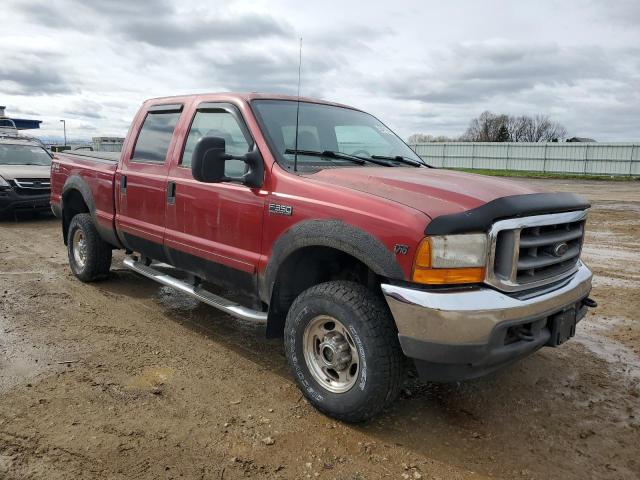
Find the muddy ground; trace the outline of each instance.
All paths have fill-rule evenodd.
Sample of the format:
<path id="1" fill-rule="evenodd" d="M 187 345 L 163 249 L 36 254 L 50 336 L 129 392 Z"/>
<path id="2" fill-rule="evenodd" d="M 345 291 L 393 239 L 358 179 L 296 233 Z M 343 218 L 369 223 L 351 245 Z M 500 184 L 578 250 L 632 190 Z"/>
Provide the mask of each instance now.
<path id="1" fill-rule="evenodd" d="M 505 371 L 476 381 L 449 385 L 421 385 L 411 380 L 396 405 L 371 423 L 357 426 L 338 423 L 316 412 L 303 399 L 288 375 L 281 340 L 264 340 L 262 329 L 243 323 L 122 269 L 117 254 L 109 280 L 95 284 L 82 284 L 70 274 L 57 220 L 46 218 L 0 221 L 0 478 L 208 478 L 433 479 L 437 478 L 638 479 L 640 473 L 640 183 L 630 183 L 530 180 L 547 188 L 585 193 L 595 204 L 589 220 L 585 257 L 596 273 L 593 296 L 601 305 L 579 325 L 576 338 L 558 349 L 545 349 Z"/>

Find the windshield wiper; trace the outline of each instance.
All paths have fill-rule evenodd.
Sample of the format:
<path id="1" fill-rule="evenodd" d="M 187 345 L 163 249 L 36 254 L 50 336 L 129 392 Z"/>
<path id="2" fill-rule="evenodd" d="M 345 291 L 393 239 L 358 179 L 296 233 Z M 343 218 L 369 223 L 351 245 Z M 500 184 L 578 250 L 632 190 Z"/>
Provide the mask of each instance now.
<path id="1" fill-rule="evenodd" d="M 382 161 L 376 161 L 375 159 L 356 156 L 340 152 L 325 150 L 321 151 L 286 149 L 284 154 L 293 154 L 323 157 L 346 160 L 362 165 L 368 162 L 380 165 L 392 167 L 394 164 Z"/>
<path id="2" fill-rule="evenodd" d="M 389 160 L 395 161 L 403 163 L 417 167 L 425 166 L 425 164 L 416 160 L 411 159 L 400 155 L 395 156 L 373 155 L 370 157 L 374 159 Z"/>

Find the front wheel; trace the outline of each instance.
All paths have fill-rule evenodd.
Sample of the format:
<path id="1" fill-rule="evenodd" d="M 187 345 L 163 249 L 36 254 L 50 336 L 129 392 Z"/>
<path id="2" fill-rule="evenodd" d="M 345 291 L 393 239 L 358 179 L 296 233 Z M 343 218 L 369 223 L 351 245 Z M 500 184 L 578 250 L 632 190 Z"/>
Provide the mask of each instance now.
<path id="1" fill-rule="evenodd" d="M 350 422 L 360 422 L 370 419 L 396 398 L 402 378 L 402 355 L 394 323 L 390 313 L 382 298 L 360 284 L 344 281 L 332 281 L 309 288 L 297 297 L 287 315 L 284 340 L 287 359 L 295 380 L 305 396 L 319 410 L 337 419 Z"/>
<path id="2" fill-rule="evenodd" d="M 68 231 L 67 242 L 69 263 L 72 271 L 77 278 L 84 282 L 89 282 L 106 277 L 110 269 L 112 258 L 112 250 L 110 245 L 101 238 L 93 223 L 93 220 L 90 214 L 78 214 L 72 218 Z"/>

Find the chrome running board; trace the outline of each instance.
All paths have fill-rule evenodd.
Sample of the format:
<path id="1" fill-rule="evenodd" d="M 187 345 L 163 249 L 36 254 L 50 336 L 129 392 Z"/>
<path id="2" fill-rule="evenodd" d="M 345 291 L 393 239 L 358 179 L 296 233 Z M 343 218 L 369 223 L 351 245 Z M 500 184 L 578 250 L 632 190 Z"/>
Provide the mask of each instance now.
<path id="1" fill-rule="evenodd" d="M 267 319 L 267 313 L 250 309 L 205 290 L 199 286 L 195 286 L 159 271 L 136 260 L 135 257 L 128 256 L 123 260 L 124 266 L 142 275 L 166 286 L 171 287 L 228 314 L 241 319 L 259 323 L 265 323 Z"/>

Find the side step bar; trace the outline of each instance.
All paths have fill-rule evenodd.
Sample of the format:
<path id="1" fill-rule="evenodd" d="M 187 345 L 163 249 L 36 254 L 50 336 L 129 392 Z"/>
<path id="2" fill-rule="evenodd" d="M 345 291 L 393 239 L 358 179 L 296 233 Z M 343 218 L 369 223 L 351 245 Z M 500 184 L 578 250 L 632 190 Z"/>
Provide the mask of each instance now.
<path id="1" fill-rule="evenodd" d="M 267 313 L 249 309 L 236 303 L 214 294 L 198 286 L 194 286 L 188 283 L 166 274 L 158 271 L 136 260 L 133 256 L 126 256 L 123 262 L 126 267 L 144 276 L 164 285 L 174 288 L 226 313 L 241 319 L 259 323 L 266 323 L 267 319 Z"/>

